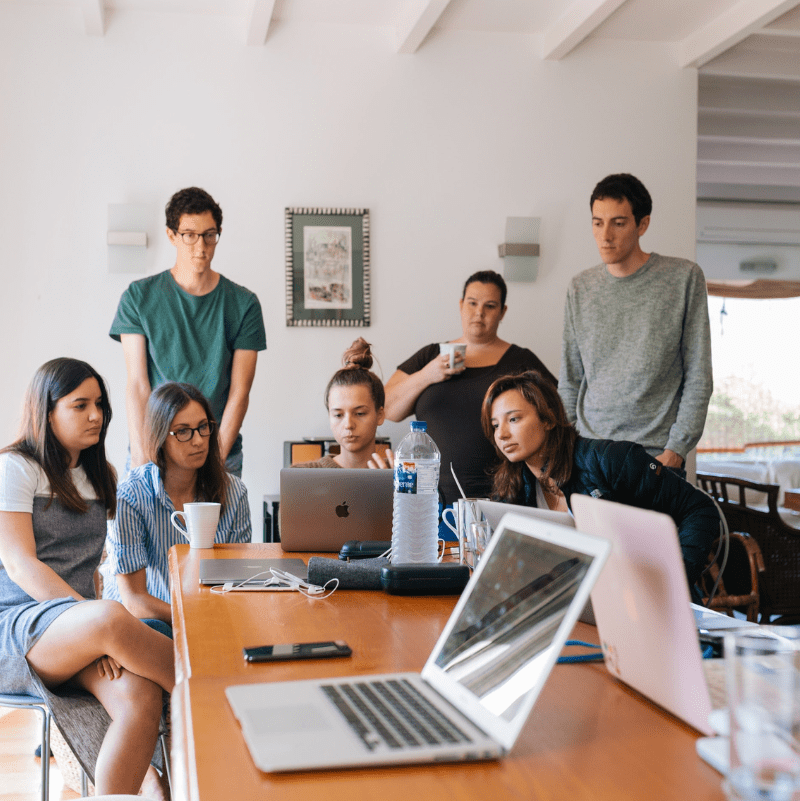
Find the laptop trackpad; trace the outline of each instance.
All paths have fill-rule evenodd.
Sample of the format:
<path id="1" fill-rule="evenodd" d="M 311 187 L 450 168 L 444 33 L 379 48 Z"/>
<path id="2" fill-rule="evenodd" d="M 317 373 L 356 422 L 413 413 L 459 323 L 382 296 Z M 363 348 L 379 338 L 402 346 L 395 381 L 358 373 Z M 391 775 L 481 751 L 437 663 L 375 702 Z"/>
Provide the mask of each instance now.
<path id="1" fill-rule="evenodd" d="M 330 723 L 325 716 L 320 714 L 320 708 L 312 704 L 292 704 L 281 706 L 267 707 L 259 709 L 247 710 L 243 715 L 246 728 L 261 737 L 276 736 L 284 736 L 289 733 L 302 732 L 309 734 L 315 731 L 327 730 L 331 728 Z"/>

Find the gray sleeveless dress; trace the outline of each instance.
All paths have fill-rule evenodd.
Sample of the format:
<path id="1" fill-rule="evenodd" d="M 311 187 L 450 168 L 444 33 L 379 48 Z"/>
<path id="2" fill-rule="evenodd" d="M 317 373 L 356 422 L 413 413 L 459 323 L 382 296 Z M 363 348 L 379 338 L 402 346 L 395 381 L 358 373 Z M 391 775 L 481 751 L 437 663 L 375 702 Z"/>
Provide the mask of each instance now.
<path id="1" fill-rule="evenodd" d="M 35 601 L 10 579 L 0 562 L 0 663 L 2 667 L 0 685 L 4 692 L 37 695 L 44 698 L 60 730 L 84 770 L 93 783 L 97 755 L 110 721 L 108 714 L 96 698 L 79 689 L 63 686 L 52 692 L 46 688 L 24 657 L 52 622 L 65 611 L 80 602 L 70 597 L 42 602 Z M 65 508 L 57 498 L 35 497 L 32 515 L 37 557 L 51 568 L 74 589 L 86 599 L 95 599 L 93 576 L 101 558 L 106 532 L 106 511 L 101 501 L 93 500 L 87 513 L 81 514 Z M 156 767 L 161 767 L 161 752 L 157 749 Z"/>

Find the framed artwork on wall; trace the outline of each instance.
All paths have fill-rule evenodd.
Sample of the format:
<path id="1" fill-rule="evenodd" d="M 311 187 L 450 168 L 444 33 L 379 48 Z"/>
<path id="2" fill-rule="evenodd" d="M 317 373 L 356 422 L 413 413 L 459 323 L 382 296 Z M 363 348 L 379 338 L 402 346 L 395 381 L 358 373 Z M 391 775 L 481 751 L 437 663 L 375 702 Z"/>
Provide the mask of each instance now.
<path id="1" fill-rule="evenodd" d="M 318 326 L 365 327 L 370 325 L 370 281 L 369 210 L 356 208 L 319 208 L 294 207 L 285 209 L 286 285 L 286 326 Z"/>

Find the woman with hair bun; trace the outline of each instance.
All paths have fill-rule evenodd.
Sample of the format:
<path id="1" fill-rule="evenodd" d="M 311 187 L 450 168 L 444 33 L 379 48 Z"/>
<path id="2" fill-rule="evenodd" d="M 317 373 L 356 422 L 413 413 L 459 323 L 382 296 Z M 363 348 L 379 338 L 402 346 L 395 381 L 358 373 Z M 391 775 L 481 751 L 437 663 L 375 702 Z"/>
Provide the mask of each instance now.
<path id="1" fill-rule="evenodd" d="M 385 396 L 382 381 L 370 370 L 373 360 L 369 343 L 360 337 L 343 354 L 343 367 L 335 373 L 329 382 L 325 391 L 325 404 L 328 411 L 331 430 L 336 441 L 341 447 L 340 453 L 335 456 L 326 455 L 319 460 L 297 464 L 293 467 L 316 468 L 376 468 L 391 467 L 391 458 L 388 451 L 384 461 L 376 452 L 375 438 L 377 427 L 385 421 L 384 412 Z"/>

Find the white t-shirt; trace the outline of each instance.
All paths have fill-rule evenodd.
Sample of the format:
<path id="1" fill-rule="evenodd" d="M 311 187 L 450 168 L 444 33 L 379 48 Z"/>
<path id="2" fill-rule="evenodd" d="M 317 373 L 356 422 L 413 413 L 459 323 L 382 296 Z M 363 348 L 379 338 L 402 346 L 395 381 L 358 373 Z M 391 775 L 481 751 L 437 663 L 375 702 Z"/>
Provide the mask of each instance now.
<path id="1" fill-rule="evenodd" d="M 33 513 L 34 497 L 50 497 L 50 486 L 46 474 L 38 463 L 17 453 L 2 453 L 0 457 L 0 511 Z M 98 496 L 88 479 L 82 466 L 69 470 L 72 481 L 82 498 L 86 500 L 95 500 Z"/>

